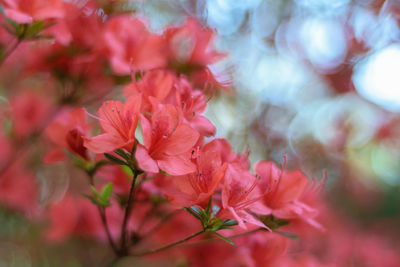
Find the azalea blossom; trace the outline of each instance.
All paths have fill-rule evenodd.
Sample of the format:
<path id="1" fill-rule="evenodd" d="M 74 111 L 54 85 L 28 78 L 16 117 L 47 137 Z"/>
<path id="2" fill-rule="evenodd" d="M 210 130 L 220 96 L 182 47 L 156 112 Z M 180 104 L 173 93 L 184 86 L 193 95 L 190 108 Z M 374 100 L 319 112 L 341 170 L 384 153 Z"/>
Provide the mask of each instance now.
<path id="1" fill-rule="evenodd" d="M 61 0 L 1 0 L 0 2 L 4 7 L 4 12 L 7 17 L 19 23 L 31 23 L 35 20 L 40 20 L 57 18 L 61 18 L 64 16 L 63 1 Z"/>
<path id="2" fill-rule="evenodd" d="M 190 156 L 191 150 L 198 140 L 200 136 L 198 132 L 182 121 L 178 111 L 173 105 L 162 105 L 160 104 L 149 119 L 140 114 L 140 121 L 142 129 L 144 145 L 138 144 L 135 155 L 139 166 L 142 170 L 154 173 L 158 173 L 160 169 L 171 175 L 182 175 L 194 172 L 196 169 L 195 165 L 190 161 Z"/>
<path id="3" fill-rule="evenodd" d="M 196 205 L 206 207 L 210 199 L 220 184 L 224 176 L 226 168 L 226 164 L 222 164 L 219 153 L 215 151 L 202 151 L 196 155 L 195 160 L 197 168 L 195 172 L 182 176 L 171 176 L 166 179 L 173 184 L 172 188 L 165 187 L 165 192 L 166 196 L 172 204 L 182 207 L 188 207 Z"/>
<path id="4" fill-rule="evenodd" d="M 120 15 L 108 20 L 106 26 L 103 37 L 104 37 L 104 44 L 114 72 L 118 74 L 131 74 L 132 68 L 146 70 L 165 66 L 166 62 L 165 57 L 162 53 L 163 41 L 161 37 L 155 34 L 150 33 L 143 22 L 137 18 L 125 15 Z"/>
<path id="5" fill-rule="evenodd" d="M 73 153 L 80 156 L 85 159 L 88 159 L 87 149 L 83 146 L 84 141 L 83 137 L 88 136 L 91 126 L 87 121 L 87 117 L 86 110 L 82 108 L 72 109 L 74 110 L 67 109 L 62 111 L 48 126 L 45 131 L 45 132 L 51 141 L 58 146 L 52 150 L 46 155 L 45 160 L 47 162 L 52 162 L 62 160 L 66 157 L 62 149 L 67 149 Z"/>
<path id="6" fill-rule="evenodd" d="M 104 133 L 100 135 L 91 138 L 85 137 L 84 140 L 84 145 L 93 152 L 100 153 L 110 152 L 120 148 L 124 148 L 129 151 L 132 151 L 133 145 L 136 139 L 135 136 L 135 132 L 137 125 L 141 102 L 141 96 L 133 96 L 128 98 L 124 104 L 119 101 L 105 101 L 98 111 L 99 116 L 98 118 L 101 127 Z"/>
<path id="7" fill-rule="evenodd" d="M 255 170 L 260 179 L 258 186 L 260 190 L 265 192 L 262 201 L 266 208 L 270 209 L 270 212 L 264 215 L 270 214 L 283 219 L 302 219 L 307 221 L 311 224 L 321 228 L 318 223 L 313 220 L 316 215 L 316 210 L 311 206 L 302 201 L 301 200 L 308 185 L 308 179 L 301 171 L 297 170 L 290 172 L 286 172 L 277 168 L 277 167 L 273 162 L 261 161 L 255 165 Z"/>
<path id="8" fill-rule="evenodd" d="M 252 212 L 268 212 L 268 208 L 264 207 L 258 203 L 263 196 L 263 194 L 259 191 L 257 186 L 258 182 L 258 178 L 257 178 L 237 164 L 231 164 L 227 166 L 222 192 L 222 208 L 224 209 L 219 212 L 222 217 L 226 214 L 230 214 L 239 224 L 239 226 L 246 229 L 245 221 L 261 227 L 267 228 L 260 220 L 253 216 Z"/>

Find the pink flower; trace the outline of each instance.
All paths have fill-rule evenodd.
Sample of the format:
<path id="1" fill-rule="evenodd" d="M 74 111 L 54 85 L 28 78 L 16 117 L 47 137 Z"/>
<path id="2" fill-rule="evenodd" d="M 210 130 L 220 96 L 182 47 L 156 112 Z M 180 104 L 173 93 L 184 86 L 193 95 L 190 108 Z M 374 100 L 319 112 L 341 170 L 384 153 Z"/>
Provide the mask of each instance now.
<path id="1" fill-rule="evenodd" d="M 218 82 L 210 70 L 207 65 L 215 63 L 224 57 L 225 57 L 225 54 L 217 52 L 212 46 L 214 31 L 209 28 L 202 26 L 195 18 L 188 18 L 183 26 L 179 27 L 170 27 L 164 32 L 164 36 L 166 44 L 166 50 L 169 65 L 179 73 L 183 73 L 193 82 L 195 86 L 202 86 L 206 83 L 226 89 L 228 84 L 224 85 L 223 83 Z"/>
<path id="2" fill-rule="evenodd" d="M 205 112 L 207 104 L 205 95 L 201 91 L 197 90 L 193 90 L 192 85 L 185 79 L 182 76 L 176 86 L 176 104 L 181 110 L 186 121 L 195 129 L 201 134 L 205 136 L 211 136 L 215 134 L 216 130 L 215 126 L 206 118 L 201 115 Z"/>
<path id="3" fill-rule="evenodd" d="M 140 81 L 136 82 L 134 77 L 132 78 L 133 82 L 124 88 L 124 95 L 127 97 L 137 94 L 142 94 L 142 101 L 141 112 L 151 112 L 155 104 L 154 102 L 165 104 L 174 104 L 175 96 L 175 90 L 174 85 L 176 82 L 176 76 L 172 73 L 166 70 L 156 69 L 158 70 L 152 70 L 145 73 Z"/>
<path id="4" fill-rule="evenodd" d="M 308 187 L 308 179 L 301 171 L 297 170 L 288 173 L 277 168 L 272 162 L 262 161 L 255 164 L 255 170 L 260 178 L 259 187 L 262 191 L 266 192 L 262 200 L 265 206 L 270 209 L 270 214 L 282 219 L 301 219 L 306 221 L 315 226 L 320 225 L 311 218 L 316 217 L 317 211 L 312 207 L 301 200 L 307 197 L 303 194 Z M 309 192 L 313 192 L 310 187 Z"/>
<path id="5" fill-rule="evenodd" d="M 76 108 L 75 110 L 67 109 L 63 111 L 50 123 L 45 132 L 51 141 L 59 147 L 53 149 L 50 153 L 46 155 L 45 160 L 48 163 L 64 159 L 65 157 L 62 149 L 67 149 L 73 153 L 80 156 L 85 159 L 88 159 L 87 149 L 83 145 L 84 141 L 83 137 L 88 135 L 91 127 L 87 121 L 86 110 L 82 108 Z"/>
<path id="6" fill-rule="evenodd" d="M 19 23 L 31 23 L 35 20 L 40 20 L 56 18 L 61 18 L 64 16 L 63 5 L 63 0 L 1 0 L 0 2 L 4 7 L 4 12 L 7 17 Z"/>
<path id="7" fill-rule="evenodd" d="M 134 81 L 124 89 L 125 97 L 134 94 L 142 94 L 143 98 L 142 107 L 142 112 L 151 112 L 152 109 L 159 104 L 171 104 L 175 106 L 181 111 L 183 119 L 201 134 L 207 136 L 214 135 L 216 130 L 214 125 L 206 118 L 201 115 L 205 112 L 207 104 L 206 97 L 201 91 L 195 90 L 192 86 L 183 76 L 178 78 L 171 72 L 163 70 L 154 70 L 152 71 L 148 71 L 138 83 Z"/>
<path id="8" fill-rule="evenodd" d="M 11 102 L 12 112 L 14 124 L 14 132 L 18 138 L 24 138 L 28 136 L 36 131 L 40 131 L 44 127 L 46 126 L 46 120 L 49 117 L 52 107 L 50 100 L 45 96 L 37 93 L 26 91 L 24 91 L 14 96 Z"/>
<path id="9" fill-rule="evenodd" d="M 205 152 L 201 151 L 196 158 L 196 164 L 197 168 L 196 172 L 181 176 L 171 176 L 165 178 L 173 184 L 172 188 L 165 188 L 165 193 L 170 202 L 174 205 L 182 207 L 189 207 L 195 205 L 206 207 L 209 200 L 222 181 L 224 174 L 225 174 L 226 164 L 222 165 L 219 153 L 214 151 L 207 151 Z"/>
<path id="10" fill-rule="evenodd" d="M 145 171 L 156 173 L 161 169 L 171 175 L 182 175 L 194 172 L 196 169 L 195 165 L 190 161 L 190 153 L 192 148 L 196 143 L 199 138 L 199 133 L 183 122 L 179 116 L 178 110 L 173 105 L 159 105 L 149 120 L 141 114 L 140 119 L 143 135 L 144 145 L 138 145 L 135 155 L 140 168 Z"/>
<path id="11" fill-rule="evenodd" d="M 207 28 L 199 24 L 197 20 L 193 18 L 188 18 L 183 26 L 179 27 L 172 27 L 167 29 L 164 34 L 167 43 L 168 55 L 170 62 L 177 62 L 175 64 L 188 64 L 196 66 L 205 66 L 214 63 L 224 57 L 225 55 L 216 51 L 211 48 L 211 43 L 214 33 L 210 28 Z"/>
<path id="12" fill-rule="evenodd" d="M 0 175 L 0 203 L 5 206 L 12 209 L 16 210 L 20 212 L 31 214 L 34 212 L 37 202 L 38 198 L 37 191 L 37 186 L 34 175 L 30 172 L 22 165 L 22 161 L 18 160 L 4 171 Z"/>
<path id="13" fill-rule="evenodd" d="M 125 15 L 120 15 L 107 21 L 104 34 L 104 44 L 111 62 L 112 67 L 114 72 L 118 74 L 131 74 L 132 68 L 146 70 L 165 66 L 165 58 L 161 49 L 163 45 L 161 36 L 149 33 L 142 21 L 137 18 Z"/>
<path id="14" fill-rule="evenodd" d="M 225 162 L 229 164 L 237 164 L 241 166 L 241 168 L 245 169 L 249 169 L 250 163 L 249 165 L 248 157 L 249 153 L 242 154 L 238 154 L 234 153 L 231 146 L 227 140 L 225 139 L 220 138 L 216 138 L 204 145 L 204 150 L 217 151 L 220 153 L 222 162 L 225 163 Z"/>
<path id="15" fill-rule="evenodd" d="M 229 215 L 238 222 L 240 227 L 245 229 L 247 228 L 244 223 L 247 222 L 262 227 L 267 228 L 264 224 L 252 215 L 250 211 L 259 213 L 260 212 L 264 213 L 269 210 L 258 203 L 263 196 L 257 187 L 258 179 L 245 169 L 241 168 L 241 166 L 237 164 L 229 164 L 226 170 L 222 192 L 222 208 L 224 209 L 219 212 L 221 217 Z"/>
<path id="16" fill-rule="evenodd" d="M 119 101 L 105 101 L 98 111 L 100 125 L 104 133 L 100 135 L 90 138 L 85 138 L 84 145 L 93 152 L 100 153 L 110 152 L 120 148 L 124 148 L 130 152 L 136 139 L 135 136 L 135 132 L 137 125 L 141 102 L 141 97 L 137 95 L 128 98 L 124 104 Z"/>

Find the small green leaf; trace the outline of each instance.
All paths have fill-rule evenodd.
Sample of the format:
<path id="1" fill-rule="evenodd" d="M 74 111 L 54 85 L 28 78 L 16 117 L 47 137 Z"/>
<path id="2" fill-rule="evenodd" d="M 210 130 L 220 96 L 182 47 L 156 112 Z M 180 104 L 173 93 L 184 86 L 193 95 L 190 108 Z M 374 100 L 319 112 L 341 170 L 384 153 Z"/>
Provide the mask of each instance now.
<path id="1" fill-rule="evenodd" d="M 273 230 L 289 224 L 290 222 L 286 220 L 282 219 L 276 218 L 272 215 L 267 215 L 269 216 L 260 216 L 260 220 L 269 228 Z"/>
<path id="2" fill-rule="evenodd" d="M 122 165 L 121 167 L 123 171 L 131 177 L 133 176 L 133 172 L 130 167 L 126 165 Z"/>
<path id="3" fill-rule="evenodd" d="M 231 240 L 221 235 L 216 232 L 213 232 L 216 236 L 232 245 L 235 245 L 235 243 Z"/>
<path id="4" fill-rule="evenodd" d="M 296 240 L 300 239 L 299 238 L 298 236 L 292 233 L 277 231 L 275 230 L 274 232 L 280 235 Z"/>
<path id="5" fill-rule="evenodd" d="M 109 204 L 109 200 L 112 194 L 113 188 L 113 184 L 111 183 L 107 183 L 109 184 L 106 184 L 103 188 L 101 192 L 101 198 L 100 198 L 102 202 Z"/>
<path id="6" fill-rule="evenodd" d="M 236 220 L 228 219 L 224 221 L 223 224 L 224 227 L 234 226 L 238 225 L 238 222 Z"/>
<path id="7" fill-rule="evenodd" d="M 101 202 L 100 204 L 97 199 L 92 196 L 86 194 L 82 194 L 82 196 L 88 199 L 94 204 L 98 206 L 101 206 Z"/>
<path id="8" fill-rule="evenodd" d="M 104 153 L 104 155 L 107 159 L 116 164 L 121 165 L 127 165 L 127 162 L 126 162 L 119 158 L 107 153 Z"/>
<path id="9" fill-rule="evenodd" d="M 212 197 L 210 197 L 208 204 L 206 208 L 206 212 L 205 210 L 207 216 L 210 216 L 210 212 L 212 203 Z"/>
<path id="10" fill-rule="evenodd" d="M 190 208 L 185 208 L 187 207 L 183 208 L 189 213 L 196 218 L 196 219 L 201 220 L 201 218 L 199 214 Z"/>
<path id="11" fill-rule="evenodd" d="M 130 158 L 130 154 L 129 156 L 123 149 L 118 149 L 113 151 L 115 152 L 115 153 L 126 160 L 127 162 Z"/>
<path id="12" fill-rule="evenodd" d="M 93 186 L 91 184 L 90 188 L 92 192 L 97 199 L 101 199 L 101 195 L 97 192 L 97 189 Z"/>
<path id="13" fill-rule="evenodd" d="M 164 171 L 160 169 L 159 172 L 161 174 L 166 175 L 164 176 L 169 176 L 169 174 Z"/>

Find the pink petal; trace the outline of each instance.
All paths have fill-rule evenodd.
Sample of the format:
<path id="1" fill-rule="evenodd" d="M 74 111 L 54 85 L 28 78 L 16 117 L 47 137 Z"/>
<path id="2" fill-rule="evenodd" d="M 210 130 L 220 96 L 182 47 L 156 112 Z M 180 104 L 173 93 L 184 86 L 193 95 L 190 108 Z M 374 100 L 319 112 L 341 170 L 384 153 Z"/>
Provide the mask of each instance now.
<path id="1" fill-rule="evenodd" d="M 121 140 L 121 139 L 116 137 L 113 135 L 106 133 L 107 134 L 103 134 L 90 138 L 84 138 L 84 146 L 94 153 L 101 153 L 110 152 L 114 150 L 125 146 L 129 144 L 129 143 L 133 143 L 134 140 L 131 141 L 126 143 Z"/>
<path id="2" fill-rule="evenodd" d="M 30 16 L 26 14 L 13 9 L 5 8 L 4 10 L 6 17 L 7 17 L 19 23 L 31 23 L 33 22 L 33 18 Z"/>
<path id="3" fill-rule="evenodd" d="M 198 116 L 194 116 L 190 121 L 191 126 L 198 131 L 203 135 L 207 136 L 211 136 L 215 135 L 216 131 L 216 129 L 214 125 L 206 118 L 204 116 L 196 115 Z"/>
<path id="4" fill-rule="evenodd" d="M 177 128 L 172 134 L 166 141 L 164 148 L 165 153 L 169 155 L 178 155 L 186 152 L 190 150 L 196 143 L 197 142 L 200 135 L 199 133 L 190 127 L 184 124 L 181 125 L 177 127 Z"/>
<path id="5" fill-rule="evenodd" d="M 195 172 L 196 170 L 196 166 L 190 161 L 189 157 L 179 156 L 164 156 L 163 158 L 157 161 L 160 168 L 161 169 L 170 175 L 183 175 Z"/>
<path id="6" fill-rule="evenodd" d="M 147 149 L 149 149 L 151 145 L 152 141 L 151 125 L 149 121 L 142 115 L 140 115 L 140 122 L 142 130 L 144 145 Z"/>
<path id="7" fill-rule="evenodd" d="M 158 173 L 159 169 L 157 165 L 156 161 L 151 158 L 146 149 L 142 145 L 138 144 L 136 148 L 135 157 L 137 161 L 140 168 L 141 169 L 147 172 Z"/>

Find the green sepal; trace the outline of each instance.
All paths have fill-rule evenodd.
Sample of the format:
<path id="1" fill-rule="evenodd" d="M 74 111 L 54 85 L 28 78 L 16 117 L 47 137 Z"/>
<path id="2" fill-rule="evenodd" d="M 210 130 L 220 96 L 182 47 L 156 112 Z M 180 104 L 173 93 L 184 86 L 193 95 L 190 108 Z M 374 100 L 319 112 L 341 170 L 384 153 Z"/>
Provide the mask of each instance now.
<path id="1" fill-rule="evenodd" d="M 228 243 L 234 246 L 235 244 L 233 241 L 228 238 L 221 235 L 216 232 L 213 232 L 216 236 Z"/>
<path id="2" fill-rule="evenodd" d="M 107 153 L 104 153 L 104 156 L 113 163 L 120 165 L 125 165 L 129 166 L 127 162 L 117 157 Z"/>
<path id="3" fill-rule="evenodd" d="M 298 240 L 299 240 L 299 237 L 296 235 L 292 233 L 277 231 L 275 230 L 274 232 L 278 234 L 286 237 L 291 239 Z"/>
<path id="4" fill-rule="evenodd" d="M 190 208 L 185 208 L 187 207 L 183 208 L 189 213 L 196 218 L 196 219 L 201 220 L 201 218 L 199 214 Z"/>
<path id="5" fill-rule="evenodd" d="M 289 224 L 290 222 L 286 220 L 277 218 L 272 215 L 267 215 L 269 216 L 260 216 L 260 219 L 264 224 L 265 225 L 272 230 L 277 229 L 281 227 Z"/>
<path id="6" fill-rule="evenodd" d="M 164 175 L 165 176 L 169 176 L 169 174 L 164 171 L 160 169 L 159 172 L 159 173 Z"/>

